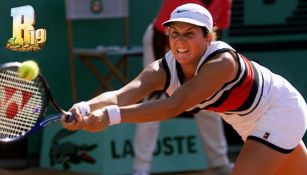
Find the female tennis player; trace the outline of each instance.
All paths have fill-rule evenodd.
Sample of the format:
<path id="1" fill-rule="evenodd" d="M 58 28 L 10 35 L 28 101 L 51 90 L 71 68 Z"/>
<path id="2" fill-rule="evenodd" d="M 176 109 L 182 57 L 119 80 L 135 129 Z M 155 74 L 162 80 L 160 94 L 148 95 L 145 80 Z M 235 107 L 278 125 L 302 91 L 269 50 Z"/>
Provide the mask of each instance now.
<path id="1" fill-rule="evenodd" d="M 86 102 L 77 103 L 69 110 L 76 114 L 76 121 L 71 123 L 62 122 L 64 127 L 70 130 L 84 129 L 90 132 L 95 132 L 103 130 L 112 125 L 122 123 L 133 123 L 165 120 L 176 116 L 185 111 L 196 112 L 200 110 L 215 111 L 238 132 L 245 142 L 237 159 L 232 174 L 237 175 L 268 175 L 285 174 L 298 175 L 307 174 L 307 154 L 305 145 L 302 140 L 307 127 L 307 110 L 305 101 L 298 91 L 285 79 L 262 66 L 248 59 L 223 41 L 214 41 L 214 29 L 211 15 L 204 7 L 189 3 L 178 7 L 173 11 L 169 20 L 163 23 L 168 27 L 168 34 L 171 51 L 167 53 L 163 59 L 155 61 L 147 67 L 130 83 L 118 90 L 104 93 Z M 147 103 L 136 103 L 144 97 L 156 90 L 164 90 L 170 97 Z M 79 110 L 87 110 L 88 118 L 82 116 Z"/>

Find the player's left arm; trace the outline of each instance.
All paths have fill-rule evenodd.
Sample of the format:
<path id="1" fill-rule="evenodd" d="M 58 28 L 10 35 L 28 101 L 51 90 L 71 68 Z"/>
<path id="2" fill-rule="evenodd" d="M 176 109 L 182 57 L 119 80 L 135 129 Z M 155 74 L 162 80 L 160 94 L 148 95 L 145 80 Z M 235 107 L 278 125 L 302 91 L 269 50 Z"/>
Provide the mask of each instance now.
<path id="1" fill-rule="evenodd" d="M 120 110 L 122 118 L 122 122 L 139 122 L 158 121 L 168 119 L 176 116 L 198 104 L 208 98 L 220 89 L 221 89 L 224 84 L 234 79 L 238 69 L 238 65 L 237 62 L 232 54 L 226 52 L 221 54 L 216 58 L 209 61 L 202 66 L 197 75 L 185 83 L 179 88 L 175 91 L 173 95 L 166 99 L 164 99 L 147 103 L 135 104 L 133 105 L 120 107 Z"/>
<path id="2" fill-rule="evenodd" d="M 72 130 L 84 129 L 88 131 L 95 132 L 106 128 L 109 124 L 108 117 L 104 117 L 102 116 L 105 111 L 104 107 L 112 105 L 123 106 L 133 104 L 139 101 L 144 97 L 152 92 L 156 90 L 162 90 L 164 86 L 166 79 L 166 74 L 162 64 L 161 60 L 157 60 L 151 64 L 146 67 L 136 78 L 126 85 L 118 90 L 110 91 L 105 92 L 85 102 L 78 103 L 73 106 L 70 110 L 74 115 L 75 121 L 70 123 L 62 122 L 62 123 L 65 128 Z M 79 110 L 86 109 L 87 116 L 83 116 Z"/>
<path id="3" fill-rule="evenodd" d="M 228 53 L 223 53 L 218 57 L 204 64 L 197 75 L 185 83 L 175 91 L 173 95 L 168 98 L 149 102 L 136 104 L 125 106 L 115 107 L 116 111 L 116 117 L 113 112 L 109 113 L 108 109 L 103 108 L 97 113 L 92 113 L 89 118 L 88 123 L 86 123 L 84 129 L 90 132 L 97 132 L 106 129 L 114 118 L 120 118 L 116 123 L 122 122 L 130 123 L 134 123 L 154 121 L 160 121 L 175 117 L 204 100 L 208 98 L 217 91 L 227 82 L 233 80 L 238 69 L 237 63 L 232 55 Z M 109 105 L 105 108 L 111 107 Z M 132 89 L 138 89 L 137 87 Z"/>

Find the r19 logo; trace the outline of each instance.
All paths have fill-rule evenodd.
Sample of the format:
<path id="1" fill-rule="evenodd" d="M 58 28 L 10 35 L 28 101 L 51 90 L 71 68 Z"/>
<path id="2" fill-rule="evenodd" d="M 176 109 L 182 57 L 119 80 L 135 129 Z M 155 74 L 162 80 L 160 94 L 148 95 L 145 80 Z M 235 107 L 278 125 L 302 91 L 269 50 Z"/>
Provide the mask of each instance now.
<path id="1" fill-rule="evenodd" d="M 36 31 L 34 27 L 35 23 L 35 12 L 33 7 L 29 5 L 25 6 L 24 6 L 13 8 L 11 10 L 11 15 L 13 19 L 13 27 L 12 38 L 9 39 L 6 46 L 8 49 L 16 51 L 34 51 L 39 50 L 43 47 L 45 42 L 46 42 L 47 37 L 47 33 L 45 29 L 37 29 Z"/>

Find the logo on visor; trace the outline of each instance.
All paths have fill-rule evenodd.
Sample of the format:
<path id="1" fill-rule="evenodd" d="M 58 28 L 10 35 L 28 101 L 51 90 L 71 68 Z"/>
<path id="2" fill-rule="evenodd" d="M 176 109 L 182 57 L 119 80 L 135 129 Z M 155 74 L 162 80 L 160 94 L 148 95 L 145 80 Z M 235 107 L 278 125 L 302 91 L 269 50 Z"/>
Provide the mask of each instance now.
<path id="1" fill-rule="evenodd" d="M 185 12 L 186 11 L 190 11 L 188 10 L 177 10 L 177 13 Z"/>

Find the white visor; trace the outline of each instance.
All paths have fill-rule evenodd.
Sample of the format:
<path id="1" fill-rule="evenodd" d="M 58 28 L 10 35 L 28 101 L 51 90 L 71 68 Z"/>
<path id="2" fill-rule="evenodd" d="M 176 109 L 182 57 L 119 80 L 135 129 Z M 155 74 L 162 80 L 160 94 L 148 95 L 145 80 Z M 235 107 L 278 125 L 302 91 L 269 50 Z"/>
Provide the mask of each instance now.
<path id="1" fill-rule="evenodd" d="M 189 4 L 185 4 L 178 7 L 171 13 L 171 16 L 169 20 L 164 22 L 163 25 L 166 26 L 170 25 L 170 23 L 175 22 L 183 22 L 188 23 L 199 26 L 204 27 L 205 27 L 209 30 L 207 31 L 212 31 L 213 25 L 213 21 L 212 17 L 210 13 L 207 9 L 200 5 L 192 3 L 187 3 Z"/>

